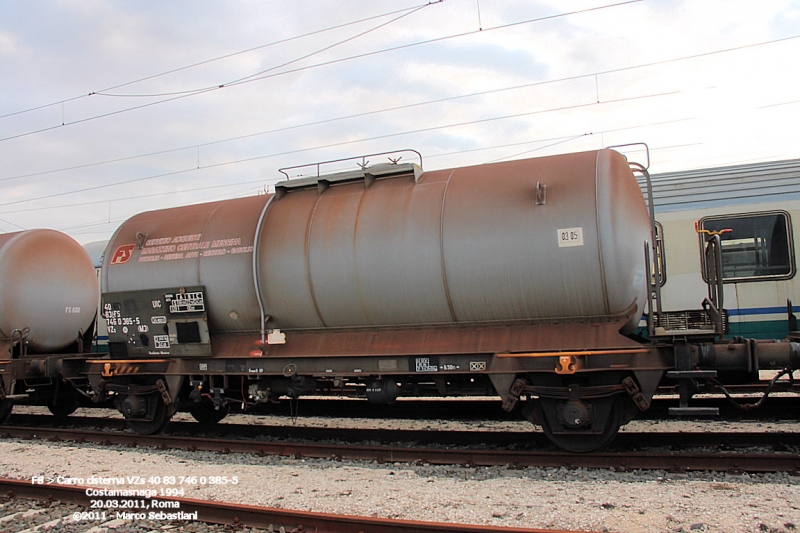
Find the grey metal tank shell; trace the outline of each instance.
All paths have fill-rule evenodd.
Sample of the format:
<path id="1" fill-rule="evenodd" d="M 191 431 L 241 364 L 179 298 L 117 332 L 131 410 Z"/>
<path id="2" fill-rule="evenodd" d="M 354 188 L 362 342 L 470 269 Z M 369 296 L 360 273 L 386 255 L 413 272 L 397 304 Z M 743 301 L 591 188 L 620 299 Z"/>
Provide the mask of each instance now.
<path id="1" fill-rule="evenodd" d="M 210 330 L 217 332 L 233 332 L 260 330 L 260 311 L 254 287 L 253 262 L 254 239 L 259 219 L 269 197 L 265 195 L 141 213 L 123 223 L 109 242 L 105 253 L 101 277 L 103 293 L 112 292 L 205 285 Z"/>
<path id="2" fill-rule="evenodd" d="M 108 240 L 102 241 L 94 241 L 83 245 L 84 250 L 86 251 L 92 261 L 93 265 L 97 269 L 101 268 L 105 251 L 108 245 Z"/>
<path id="3" fill-rule="evenodd" d="M 124 223 L 109 243 L 104 268 L 103 291 L 115 291 L 205 285 L 209 304 L 209 325 L 212 332 L 258 330 L 262 305 L 271 327 L 286 330 L 430 325 L 506 323 L 544 319 L 585 319 L 630 316 L 629 328 L 637 323 L 646 299 L 644 243 L 649 240 L 649 220 L 642 195 L 624 157 L 611 150 L 587 152 L 429 172 L 371 176 L 369 167 L 358 180 L 324 179 L 308 187 L 297 187 L 289 180 L 275 197 L 254 197 L 144 213 Z"/>
<path id="4" fill-rule="evenodd" d="M 315 188 L 288 192 L 268 208 L 258 244 L 259 277 L 264 305 L 280 329 L 502 322 L 537 319 L 610 317 L 637 307 L 629 326 L 638 322 L 646 296 L 644 244 L 649 238 L 649 223 L 643 197 L 625 159 L 615 151 L 597 151 L 453 169 L 394 178 L 376 179 L 366 187 L 365 182 L 333 184 L 320 194 Z M 544 186 L 544 203 L 537 204 L 537 183 Z M 561 240 L 564 230 L 577 239 Z"/>
<path id="5" fill-rule="evenodd" d="M 0 235 L 0 338 L 9 339 L 13 331 L 31 328 L 28 337 L 28 350 L 33 353 L 44 353 L 60 350 L 75 342 L 79 335 L 79 331 L 86 332 L 95 318 L 99 293 L 95 271 L 91 260 L 80 244 L 66 234 L 50 229 L 37 229 Z"/>

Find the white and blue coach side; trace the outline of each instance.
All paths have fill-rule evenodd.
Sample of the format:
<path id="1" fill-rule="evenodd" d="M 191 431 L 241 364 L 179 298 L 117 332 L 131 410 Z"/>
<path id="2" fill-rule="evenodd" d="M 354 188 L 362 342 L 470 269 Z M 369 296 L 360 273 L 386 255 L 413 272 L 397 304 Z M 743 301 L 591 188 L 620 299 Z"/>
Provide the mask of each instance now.
<path id="1" fill-rule="evenodd" d="M 760 339 L 785 338 L 789 332 L 787 300 L 800 305 L 800 287 L 798 283 L 794 223 L 800 220 L 800 159 L 657 174 L 652 176 L 653 194 L 662 265 L 666 275 L 662 281 L 662 307 L 667 329 L 693 329 L 707 322 L 706 314 L 699 309 L 707 291 L 704 270 L 703 235 L 697 231 L 720 232 L 724 288 L 725 330 L 728 335 Z"/>

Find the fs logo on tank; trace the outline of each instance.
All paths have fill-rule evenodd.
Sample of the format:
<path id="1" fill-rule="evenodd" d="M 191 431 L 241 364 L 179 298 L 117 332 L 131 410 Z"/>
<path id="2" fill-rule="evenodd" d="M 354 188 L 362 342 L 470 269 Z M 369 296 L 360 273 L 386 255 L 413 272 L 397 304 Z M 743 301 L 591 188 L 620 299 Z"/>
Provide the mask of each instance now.
<path id="1" fill-rule="evenodd" d="M 123 264 L 128 262 L 132 256 L 135 244 L 120 245 L 114 252 L 112 256 L 110 264 L 113 265 Z"/>

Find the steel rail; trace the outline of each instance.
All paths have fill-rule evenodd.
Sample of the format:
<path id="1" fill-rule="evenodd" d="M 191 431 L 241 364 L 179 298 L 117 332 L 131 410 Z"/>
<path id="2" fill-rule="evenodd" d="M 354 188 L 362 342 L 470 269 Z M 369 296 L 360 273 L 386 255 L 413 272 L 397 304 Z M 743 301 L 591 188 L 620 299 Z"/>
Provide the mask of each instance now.
<path id="1" fill-rule="evenodd" d="M 419 399 L 401 398 L 392 405 L 371 404 L 367 400 L 352 398 L 301 398 L 293 402 L 286 401 L 266 406 L 250 406 L 245 413 L 234 409 L 236 413 L 252 416 L 274 415 L 285 416 L 328 416 L 340 418 L 382 418 L 464 420 L 497 420 L 518 421 L 522 425 L 527 424 L 517 412 L 509 413 L 502 410 L 502 402 L 498 399 L 468 399 L 464 400 L 440 399 Z M 773 395 L 758 410 L 745 413 L 732 407 L 723 395 L 710 396 L 696 396 L 691 399 L 694 406 L 715 407 L 720 409 L 721 419 L 747 419 L 768 418 L 797 420 L 800 415 L 800 384 L 790 388 L 786 382 L 777 382 L 773 390 Z M 638 415 L 637 419 L 670 419 L 667 415 L 668 409 L 678 405 L 677 387 L 663 387 L 659 392 L 670 396 L 654 396 L 649 410 Z M 725 387 L 742 402 L 756 402 L 765 389 L 761 386 L 743 385 L 730 385 Z M 96 409 L 111 409 L 116 412 L 110 403 L 99 405 L 84 403 L 81 407 Z M 774 396 L 779 392 L 793 392 L 792 396 Z"/>
<path id="2" fill-rule="evenodd" d="M 276 530 L 282 527 L 288 531 L 311 533 L 409 533 L 413 532 L 426 533 L 484 532 L 489 533 L 578 533 L 573 531 L 481 525 L 443 523 L 401 520 L 307 512 L 185 498 L 157 497 L 161 501 L 177 502 L 180 510 L 186 513 L 197 513 L 197 521 L 235 526 L 245 526 Z M 52 484 L 48 485 L 38 485 L 25 481 L 0 478 L 0 492 L 10 494 L 16 497 L 48 500 L 52 499 L 89 507 L 91 500 L 130 500 L 130 496 L 88 496 L 87 491 L 88 487 Z"/>
<path id="3" fill-rule="evenodd" d="M 195 422 L 172 421 L 166 430 L 170 435 L 201 436 L 208 438 L 255 438 L 321 440 L 333 440 L 345 442 L 365 442 L 458 445 L 462 446 L 477 445 L 500 447 L 514 446 L 526 450 L 547 450 L 553 447 L 544 434 L 539 431 L 522 431 L 440 430 L 414 430 L 371 428 L 344 428 L 291 425 L 287 420 L 287 425 L 277 425 L 234 423 L 221 423 L 211 426 L 203 426 Z M 771 447 L 778 450 L 785 450 L 791 446 L 800 446 L 800 428 L 794 432 L 622 432 L 615 439 L 611 449 L 615 450 L 653 448 L 665 447 L 665 443 L 673 450 L 702 447 L 715 448 Z M 4 427 L 48 428 L 81 427 L 123 430 L 127 428 L 125 421 L 118 418 L 88 417 L 70 417 L 58 420 L 50 415 L 37 415 L 14 415 L 13 425 L 0 426 L 0 435 Z"/>
<path id="4" fill-rule="evenodd" d="M 0 438 L 46 439 L 53 441 L 87 442 L 108 445 L 142 446 L 193 451 L 215 451 L 221 453 L 236 453 L 336 460 L 372 460 L 382 463 L 415 463 L 422 464 L 480 466 L 506 466 L 510 468 L 539 467 L 555 467 L 630 470 L 705 471 L 721 471 L 733 473 L 759 473 L 786 472 L 800 476 L 800 454 L 783 452 L 757 453 L 720 452 L 716 453 L 699 453 L 672 451 L 656 452 L 598 452 L 579 454 L 557 451 L 522 451 L 384 446 L 365 446 L 349 444 L 286 442 L 267 442 L 251 440 L 216 439 L 167 435 L 141 435 L 130 433 L 85 431 L 68 429 L 4 427 L 0 431 Z"/>

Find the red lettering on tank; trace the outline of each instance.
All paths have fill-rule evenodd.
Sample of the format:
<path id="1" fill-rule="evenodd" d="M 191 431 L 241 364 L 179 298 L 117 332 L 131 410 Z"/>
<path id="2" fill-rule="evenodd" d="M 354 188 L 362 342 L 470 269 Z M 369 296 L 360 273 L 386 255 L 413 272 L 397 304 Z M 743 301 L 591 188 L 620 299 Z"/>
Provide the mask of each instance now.
<path id="1" fill-rule="evenodd" d="M 132 253 L 136 245 L 134 244 L 128 244 L 126 245 L 120 245 L 114 252 L 110 264 L 113 265 L 123 264 L 129 261 L 132 256 Z"/>

